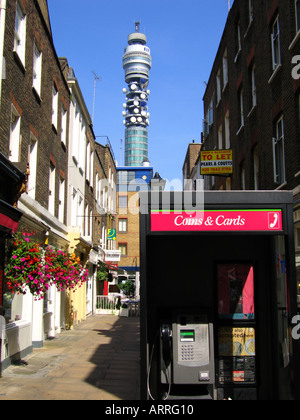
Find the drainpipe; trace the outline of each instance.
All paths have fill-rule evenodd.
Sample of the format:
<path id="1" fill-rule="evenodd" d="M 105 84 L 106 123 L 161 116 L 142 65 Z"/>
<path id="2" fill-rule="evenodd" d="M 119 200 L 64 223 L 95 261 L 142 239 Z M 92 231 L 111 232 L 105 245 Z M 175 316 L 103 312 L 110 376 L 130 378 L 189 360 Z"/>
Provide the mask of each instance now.
<path id="1" fill-rule="evenodd" d="M 5 68 L 4 47 L 5 28 L 6 18 L 6 6 L 7 0 L 0 0 L 0 106 L 1 108 L 2 98 L 2 85 L 3 75 L 5 78 Z"/>

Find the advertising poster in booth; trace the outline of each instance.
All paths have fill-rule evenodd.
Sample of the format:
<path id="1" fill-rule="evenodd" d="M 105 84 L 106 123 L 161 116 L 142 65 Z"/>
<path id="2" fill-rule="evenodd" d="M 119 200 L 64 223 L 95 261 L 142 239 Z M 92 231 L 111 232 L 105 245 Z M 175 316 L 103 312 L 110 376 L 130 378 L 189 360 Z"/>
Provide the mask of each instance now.
<path id="1" fill-rule="evenodd" d="M 255 355 L 256 357 L 255 334 L 255 324 L 251 325 L 248 324 L 255 321 L 254 288 L 254 267 L 250 264 L 218 264 L 218 312 L 220 322 L 238 322 L 242 325 L 219 325 L 218 334 L 219 370 L 219 380 L 220 384 L 239 383 L 250 384 L 254 384 L 256 381 Z"/>

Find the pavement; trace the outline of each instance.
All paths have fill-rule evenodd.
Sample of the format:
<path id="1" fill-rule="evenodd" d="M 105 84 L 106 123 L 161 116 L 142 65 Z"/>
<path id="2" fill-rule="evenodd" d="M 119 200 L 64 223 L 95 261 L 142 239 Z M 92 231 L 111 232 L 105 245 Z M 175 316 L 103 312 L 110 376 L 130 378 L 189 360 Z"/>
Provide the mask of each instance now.
<path id="1" fill-rule="evenodd" d="M 139 346 L 140 334 L 139 317 L 119 317 L 112 315 L 92 315 L 69 331 L 64 331 L 55 338 L 45 341 L 43 349 L 34 349 L 33 353 L 24 359 L 17 365 L 13 365 L 3 371 L 0 380 L 0 400 L 139 400 L 140 350 Z"/>

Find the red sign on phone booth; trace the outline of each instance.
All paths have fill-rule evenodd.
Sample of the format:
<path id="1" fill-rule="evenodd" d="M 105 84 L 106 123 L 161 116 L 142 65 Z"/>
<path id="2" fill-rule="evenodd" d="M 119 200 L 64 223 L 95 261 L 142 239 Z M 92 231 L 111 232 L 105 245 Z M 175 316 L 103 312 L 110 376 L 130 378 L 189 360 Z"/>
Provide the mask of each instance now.
<path id="1" fill-rule="evenodd" d="M 202 211 L 188 212 L 155 210 L 151 212 L 151 231 L 156 232 L 190 231 L 217 232 L 252 232 L 265 232 L 280 231 L 283 229 L 282 210 L 230 210 Z"/>

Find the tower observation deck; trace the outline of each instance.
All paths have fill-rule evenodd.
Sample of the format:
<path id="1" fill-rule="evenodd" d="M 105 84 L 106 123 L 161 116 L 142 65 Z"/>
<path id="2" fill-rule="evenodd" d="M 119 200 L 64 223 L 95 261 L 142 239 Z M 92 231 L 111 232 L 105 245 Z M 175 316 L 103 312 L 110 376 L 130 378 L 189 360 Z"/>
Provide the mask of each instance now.
<path id="1" fill-rule="evenodd" d="M 146 35 L 140 32 L 140 22 L 135 22 L 135 32 L 128 36 L 128 42 L 129 46 L 125 48 L 123 59 L 123 66 L 125 73 L 125 81 L 129 87 L 123 89 L 123 93 L 126 94 L 126 101 L 123 105 L 124 110 L 123 113 L 125 129 L 125 166 L 142 166 L 143 162 L 148 160 L 148 133 L 149 119 L 150 115 L 148 111 L 148 100 L 150 93 L 148 89 L 149 79 L 149 74 L 152 63 L 150 49 L 146 46 L 147 40 Z"/>

